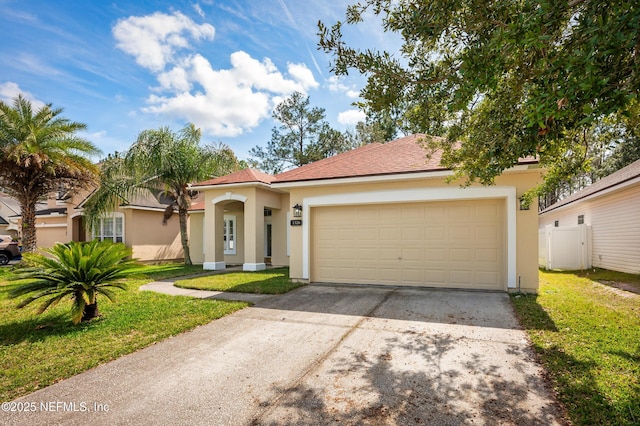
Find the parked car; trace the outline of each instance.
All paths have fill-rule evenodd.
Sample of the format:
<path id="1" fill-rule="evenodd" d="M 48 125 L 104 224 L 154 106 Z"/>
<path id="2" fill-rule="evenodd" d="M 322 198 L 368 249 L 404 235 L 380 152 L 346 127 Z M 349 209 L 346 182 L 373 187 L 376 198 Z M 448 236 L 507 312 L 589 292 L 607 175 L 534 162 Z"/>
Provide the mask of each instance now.
<path id="1" fill-rule="evenodd" d="M 0 265 L 6 265 L 9 261 L 13 259 L 21 256 L 20 248 L 19 247 L 18 242 L 14 241 L 11 236 L 5 235 L 0 235 Z"/>

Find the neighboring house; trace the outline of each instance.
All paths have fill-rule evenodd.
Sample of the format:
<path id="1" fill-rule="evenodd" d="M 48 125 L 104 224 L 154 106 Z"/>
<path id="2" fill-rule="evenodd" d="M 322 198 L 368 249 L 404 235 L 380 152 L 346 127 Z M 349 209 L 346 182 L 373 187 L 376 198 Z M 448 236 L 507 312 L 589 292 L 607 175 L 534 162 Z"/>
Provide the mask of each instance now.
<path id="1" fill-rule="evenodd" d="M 5 194 L 0 193 L 0 235 L 9 235 L 16 239 L 19 235 L 18 221 L 14 217 L 20 213 L 20 207 L 18 202 Z"/>
<path id="2" fill-rule="evenodd" d="M 65 243 L 71 241 L 86 241 L 95 238 L 117 242 L 123 242 L 132 249 L 134 258 L 144 261 L 175 260 L 184 258 L 180 237 L 177 214 L 170 218 L 166 225 L 162 225 L 163 213 L 169 202 L 161 202 L 152 196 L 133 199 L 127 205 L 123 205 L 116 211 L 103 217 L 94 233 L 89 235 L 85 225 L 82 206 L 91 194 L 87 192 L 71 195 L 60 192 L 50 196 L 46 203 L 39 205 L 36 212 L 36 235 L 38 248 L 48 248 L 59 242 Z M 19 225 L 21 221 L 19 213 L 11 218 Z"/>
<path id="3" fill-rule="evenodd" d="M 439 153 L 429 156 L 420 143 L 421 135 L 412 135 L 384 144 L 374 143 L 273 176 L 249 169 L 193 185 L 202 198 L 193 206 L 190 219 L 191 251 L 194 262 L 201 261 L 205 269 L 223 269 L 230 264 L 242 264 L 244 270 L 261 270 L 268 264 L 290 266 L 291 279 L 308 282 L 402 285 L 475 289 L 536 291 L 538 287 L 537 252 L 537 205 L 532 205 L 530 210 L 520 210 L 519 197 L 539 182 L 540 172 L 536 159 L 523 160 L 496 179 L 494 186 L 460 186 L 461 182 L 446 183 L 453 172 L 441 166 Z"/>
<path id="4" fill-rule="evenodd" d="M 562 200 L 539 213 L 539 229 L 551 231 L 555 229 L 570 228 L 580 226 L 590 227 L 590 248 L 586 264 L 595 267 L 636 274 L 640 274 L 640 159 L 622 169 L 598 181 L 586 188 Z M 553 259 L 554 253 L 550 253 L 549 257 Z"/>

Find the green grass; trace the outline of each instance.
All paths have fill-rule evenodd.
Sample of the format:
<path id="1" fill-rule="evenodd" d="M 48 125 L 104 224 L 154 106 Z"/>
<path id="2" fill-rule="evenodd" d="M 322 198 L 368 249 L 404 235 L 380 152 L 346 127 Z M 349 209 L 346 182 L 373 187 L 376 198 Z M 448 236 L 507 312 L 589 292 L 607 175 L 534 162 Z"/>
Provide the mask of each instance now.
<path id="1" fill-rule="evenodd" d="M 232 272 L 176 281 L 174 285 L 183 288 L 234 292 L 267 294 L 281 294 L 302 286 L 303 284 L 291 282 L 288 268 L 277 268 L 253 272 Z"/>
<path id="2" fill-rule="evenodd" d="M 7 291 L 14 285 L 6 280 L 10 273 L 3 267 L 0 276 L 0 378 L 0 402 L 8 401 L 54 383 L 121 356 L 196 327 L 245 307 L 246 303 L 196 299 L 164 295 L 148 291 L 138 291 L 141 285 L 153 280 L 202 272 L 201 266 L 187 267 L 177 264 L 140 267 L 139 274 L 128 281 L 128 291 L 117 291 L 115 305 L 104 298 L 98 300 L 101 317 L 88 323 L 72 324 L 70 318 L 70 302 L 64 302 L 40 315 L 36 314 L 37 304 L 21 309 L 15 309 L 19 299 L 7 299 Z"/>
<path id="3" fill-rule="evenodd" d="M 512 301 L 520 321 L 526 329 L 560 399 L 567 409 L 570 420 L 577 425 L 640 425 L 640 296 L 632 293 L 610 288 L 591 280 L 616 276 L 616 281 L 629 282 L 638 282 L 638 276 L 601 271 L 585 276 L 563 272 L 540 272 L 539 295 L 512 295 Z"/>

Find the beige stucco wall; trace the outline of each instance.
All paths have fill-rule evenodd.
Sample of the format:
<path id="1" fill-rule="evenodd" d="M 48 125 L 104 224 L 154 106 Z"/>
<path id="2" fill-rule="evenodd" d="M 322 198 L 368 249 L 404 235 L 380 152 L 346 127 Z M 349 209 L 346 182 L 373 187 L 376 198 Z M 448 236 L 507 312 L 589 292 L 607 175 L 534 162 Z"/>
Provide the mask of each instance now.
<path id="1" fill-rule="evenodd" d="M 548 225 L 553 226 L 555 221 L 559 220 L 559 226 L 577 226 L 578 215 L 584 215 L 584 224 L 591 226 L 592 231 L 591 248 L 592 266 L 612 270 L 636 274 L 640 273 L 640 184 L 635 184 L 621 189 L 609 192 L 594 198 L 577 201 L 566 206 L 539 215 L 539 226 L 542 230 Z"/>
<path id="2" fill-rule="evenodd" d="M 184 257 L 181 244 L 179 228 L 179 222 L 178 215 L 174 214 L 169 220 L 166 225 L 162 224 L 163 213 L 159 211 L 152 211 L 133 209 L 124 209 L 125 217 L 125 244 L 132 248 L 134 258 L 144 261 L 181 259 Z"/>
<path id="3" fill-rule="evenodd" d="M 191 259 L 194 264 L 202 264 L 204 261 L 204 242 L 203 238 L 204 212 L 199 211 L 197 212 L 191 212 L 189 216 L 188 226 L 189 234 L 189 246 Z"/>
<path id="4" fill-rule="evenodd" d="M 65 243 L 70 241 L 70 237 L 68 235 L 66 224 L 67 220 L 66 216 L 62 215 L 57 217 L 36 217 L 36 230 L 37 248 L 48 248 L 52 247 L 57 243 Z"/>
<path id="5" fill-rule="evenodd" d="M 272 216 L 268 219 L 272 225 L 272 252 L 271 261 L 273 265 L 288 265 L 286 231 L 287 221 L 286 217 L 288 202 L 288 194 L 276 192 L 253 185 L 245 185 L 232 188 L 228 187 L 213 189 L 203 190 L 205 197 L 205 216 L 203 221 L 205 229 L 204 246 L 204 262 L 217 262 L 224 261 L 226 265 L 263 263 L 265 256 L 265 225 L 264 208 L 272 209 Z M 231 215 L 236 216 L 236 255 L 215 256 L 216 246 L 219 253 L 222 253 L 223 235 L 221 229 L 215 229 L 222 227 L 222 215 Z M 217 223 L 214 219 L 214 212 L 216 208 L 212 202 L 219 198 L 223 199 L 217 203 Z M 244 203 L 237 198 L 247 197 Z"/>

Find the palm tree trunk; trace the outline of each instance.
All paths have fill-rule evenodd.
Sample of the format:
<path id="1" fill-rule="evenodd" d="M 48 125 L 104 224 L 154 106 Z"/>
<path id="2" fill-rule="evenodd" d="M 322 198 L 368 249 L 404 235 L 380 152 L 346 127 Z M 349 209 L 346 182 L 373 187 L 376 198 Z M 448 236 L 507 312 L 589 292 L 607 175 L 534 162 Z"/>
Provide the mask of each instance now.
<path id="1" fill-rule="evenodd" d="M 24 199 L 21 202 L 22 232 L 23 252 L 31 252 L 35 251 L 37 244 L 35 224 L 36 218 L 36 200 Z"/>
<path id="2" fill-rule="evenodd" d="M 94 318 L 95 318 L 101 315 L 100 314 L 98 310 L 98 304 L 96 300 L 93 304 L 89 304 L 85 305 L 82 318 L 81 319 L 82 322 L 89 321 Z"/>
<path id="3" fill-rule="evenodd" d="M 184 255 L 184 261 L 185 265 L 193 265 L 190 257 L 190 252 L 188 240 L 187 219 L 187 210 L 183 208 L 179 207 L 178 210 L 179 220 L 181 239 Z"/>

